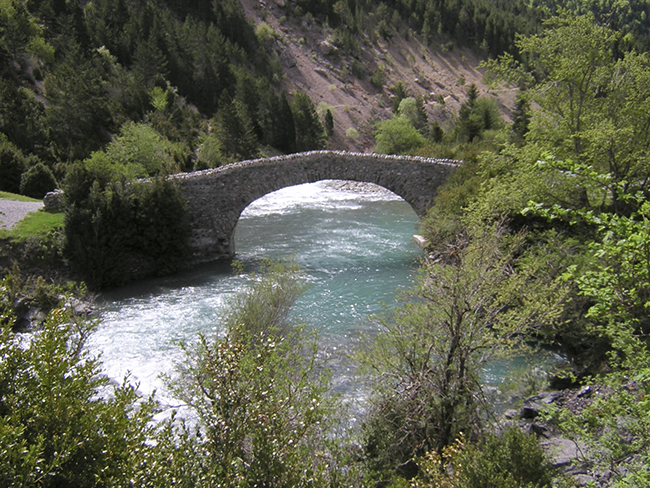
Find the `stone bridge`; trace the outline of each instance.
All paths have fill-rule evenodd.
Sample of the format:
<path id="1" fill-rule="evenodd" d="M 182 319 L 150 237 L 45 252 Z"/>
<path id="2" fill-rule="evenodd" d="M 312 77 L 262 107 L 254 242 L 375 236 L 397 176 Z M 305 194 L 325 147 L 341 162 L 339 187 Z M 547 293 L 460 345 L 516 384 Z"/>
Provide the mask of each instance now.
<path id="1" fill-rule="evenodd" d="M 409 203 L 418 216 L 422 217 L 431 204 L 438 187 L 458 165 L 457 161 L 443 160 L 406 156 L 396 156 L 338 151 L 315 151 L 241 162 L 214 169 L 174 175 L 169 178 L 176 181 L 187 199 L 190 223 L 192 228 L 190 265 L 233 257 L 235 252 L 234 243 L 235 227 L 242 212 L 249 204 L 271 192 L 290 186 L 330 179 L 375 183 L 393 192 Z"/>

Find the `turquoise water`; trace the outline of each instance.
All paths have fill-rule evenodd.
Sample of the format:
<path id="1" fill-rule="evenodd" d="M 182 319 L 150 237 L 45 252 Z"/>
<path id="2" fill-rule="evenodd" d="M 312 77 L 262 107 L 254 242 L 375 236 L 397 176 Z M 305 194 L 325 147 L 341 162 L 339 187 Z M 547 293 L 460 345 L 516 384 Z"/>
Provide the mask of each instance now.
<path id="1" fill-rule="evenodd" d="M 250 268 L 263 259 L 290 260 L 300 265 L 310 286 L 296 304 L 293 312 L 299 320 L 318 333 L 321 352 L 330 358 L 335 389 L 347 393 L 357 391 L 354 369 L 347 357 L 359 340 L 377 328 L 371 317 L 394 303 L 399 290 L 409 287 L 421 252 L 411 239 L 418 226 L 418 218 L 408 204 L 391 193 L 372 191 L 338 191 L 328 181 L 320 183 L 296 186 L 275 192 L 251 204 L 242 215 L 236 231 L 236 257 Z M 162 401 L 175 402 L 167 396 L 161 373 L 173 375 L 175 363 L 183 360 L 183 353 L 179 343 L 195 341 L 199 333 L 218 334 L 222 331 L 221 316 L 227 302 L 246 282 L 246 277 L 234 274 L 228 264 L 206 266 L 163 279 L 147 281 L 104 294 L 100 299 L 102 323 L 89 345 L 91 350 L 101 353 L 106 374 L 119 381 L 129 372 L 144 394 L 156 390 Z"/>
<path id="2" fill-rule="evenodd" d="M 367 340 L 378 327 L 371 318 L 396 302 L 397 293 L 411 286 L 421 252 L 411 239 L 420 222 L 409 205 L 391 193 L 371 191 L 364 192 L 336 191 L 330 181 L 292 187 L 271 194 L 253 203 L 243 214 L 236 231 L 236 255 L 250 270 L 263 259 L 290 260 L 300 265 L 310 286 L 307 291 L 297 302 L 293 311 L 295 318 L 318 333 L 320 350 L 333 372 L 334 390 L 362 401 L 363 391 L 349 355 L 360 341 Z M 221 317 L 228 300 L 248 282 L 246 276 L 234 274 L 227 263 L 203 266 L 168 278 L 143 282 L 104 294 L 100 299 L 102 324 L 88 345 L 94 352 L 101 353 L 106 373 L 119 382 L 128 372 L 144 394 L 156 390 L 161 402 L 174 405 L 176 401 L 167 394 L 161 373 L 173 376 L 176 364 L 185 358 L 179 343 L 193 343 L 200 333 L 209 335 L 222 333 Z M 486 369 L 483 376 L 488 386 L 500 383 L 512 370 L 524 366 L 524 358 L 513 361 L 496 362 Z M 533 361 L 539 365 L 552 364 L 561 359 L 551 352 L 537 354 Z"/>

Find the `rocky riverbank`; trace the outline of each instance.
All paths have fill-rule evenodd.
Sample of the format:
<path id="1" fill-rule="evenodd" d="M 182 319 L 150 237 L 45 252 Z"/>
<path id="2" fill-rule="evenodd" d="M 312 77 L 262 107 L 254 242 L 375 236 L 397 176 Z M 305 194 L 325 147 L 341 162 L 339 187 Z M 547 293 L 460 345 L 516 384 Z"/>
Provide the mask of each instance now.
<path id="1" fill-rule="evenodd" d="M 571 479 L 576 487 L 605 487 L 610 486 L 612 475 L 610 471 L 592 466 L 588 459 L 588 447 L 579 441 L 568 438 L 553 424 L 552 420 L 547 420 L 542 414 L 546 407 L 551 406 L 566 409 L 574 415 L 580 414 L 586 406 L 596 399 L 611 392 L 606 386 L 583 386 L 581 387 L 540 393 L 524 400 L 520 409 L 507 411 L 504 415 L 504 428 L 514 424 L 526 432 L 536 435 L 554 467 Z"/>

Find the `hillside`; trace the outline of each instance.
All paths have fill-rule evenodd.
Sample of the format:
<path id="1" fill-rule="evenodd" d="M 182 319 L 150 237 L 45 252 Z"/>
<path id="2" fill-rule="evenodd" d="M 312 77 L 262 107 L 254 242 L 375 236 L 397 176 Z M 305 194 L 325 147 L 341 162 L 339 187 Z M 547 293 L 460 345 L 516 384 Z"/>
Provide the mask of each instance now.
<path id="1" fill-rule="evenodd" d="M 412 96 L 423 97 L 430 121 L 437 120 L 443 127 L 456 116 L 461 104 L 467 99 L 466 92 L 468 85 L 475 83 L 481 95 L 497 97 L 504 117 L 510 120 L 510 111 L 514 103 L 514 92 L 510 90 L 489 91 L 482 79 L 482 73 L 477 67 L 481 59 L 472 50 L 438 42 L 426 46 L 402 22 L 389 40 L 379 37 L 371 41 L 365 35 L 359 59 L 341 53 L 332 43 L 333 29 L 307 16 L 300 19 L 286 14 L 290 6 L 283 0 L 241 0 L 248 20 L 256 26 L 264 22 L 274 31 L 273 50 L 281 61 L 284 77 L 281 85 L 287 92 L 305 91 L 316 105 L 322 107 L 333 107 L 335 134 L 328 142 L 328 149 L 343 149 L 367 152 L 374 148 L 373 128 L 377 121 L 386 119 L 392 116 L 390 87 L 399 82 L 403 83 Z M 371 75 L 381 69 L 384 76 L 383 87 L 377 88 L 371 81 Z M 359 133 L 358 139 L 346 136 L 346 131 L 352 128 Z M 438 103 L 441 95 L 445 103 Z"/>

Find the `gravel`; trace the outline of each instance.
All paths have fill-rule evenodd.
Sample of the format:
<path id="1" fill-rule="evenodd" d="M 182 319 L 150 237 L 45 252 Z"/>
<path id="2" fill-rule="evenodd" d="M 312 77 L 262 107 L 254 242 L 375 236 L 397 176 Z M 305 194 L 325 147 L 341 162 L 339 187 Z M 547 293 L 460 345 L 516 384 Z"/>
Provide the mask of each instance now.
<path id="1" fill-rule="evenodd" d="M 44 206 L 42 202 L 26 202 L 10 200 L 0 199 L 0 229 L 4 229 L 8 230 L 13 227 L 29 213 L 35 212 Z"/>

